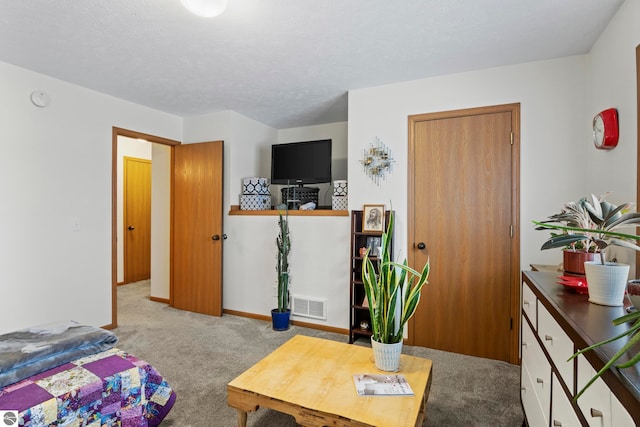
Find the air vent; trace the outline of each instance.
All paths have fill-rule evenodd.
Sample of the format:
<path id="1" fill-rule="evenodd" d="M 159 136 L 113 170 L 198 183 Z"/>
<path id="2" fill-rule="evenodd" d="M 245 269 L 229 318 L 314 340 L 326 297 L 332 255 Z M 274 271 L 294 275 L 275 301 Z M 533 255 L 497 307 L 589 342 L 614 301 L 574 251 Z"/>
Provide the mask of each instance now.
<path id="1" fill-rule="evenodd" d="M 292 302 L 292 314 L 294 315 L 319 319 L 326 320 L 326 300 L 301 296 L 293 295 Z"/>

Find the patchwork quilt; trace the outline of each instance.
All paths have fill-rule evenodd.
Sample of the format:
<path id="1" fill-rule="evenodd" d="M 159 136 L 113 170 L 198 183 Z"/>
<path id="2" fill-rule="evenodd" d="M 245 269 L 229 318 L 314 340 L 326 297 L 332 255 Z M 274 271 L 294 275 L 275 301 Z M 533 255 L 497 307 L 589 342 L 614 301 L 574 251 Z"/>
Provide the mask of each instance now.
<path id="1" fill-rule="evenodd" d="M 154 367 L 146 362 L 116 348 L 112 348 L 106 351 L 80 358 L 32 376 L 0 389 L 0 410 L 9 410 L 18 411 L 18 424 L 22 426 L 41 426 L 138 427 L 157 426 L 172 408 L 176 397 L 174 392 Z"/>

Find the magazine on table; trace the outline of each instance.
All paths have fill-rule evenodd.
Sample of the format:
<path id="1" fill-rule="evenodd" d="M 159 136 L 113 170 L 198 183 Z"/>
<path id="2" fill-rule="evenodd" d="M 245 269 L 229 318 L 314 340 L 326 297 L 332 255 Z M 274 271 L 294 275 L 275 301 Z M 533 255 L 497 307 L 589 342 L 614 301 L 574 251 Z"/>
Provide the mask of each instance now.
<path id="1" fill-rule="evenodd" d="M 383 395 L 414 395 L 413 391 L 403 375 L 397 374 L 354 374 L 353 379 L 357 394 L 361 396 L 378 395 L 382 396 Z"/>

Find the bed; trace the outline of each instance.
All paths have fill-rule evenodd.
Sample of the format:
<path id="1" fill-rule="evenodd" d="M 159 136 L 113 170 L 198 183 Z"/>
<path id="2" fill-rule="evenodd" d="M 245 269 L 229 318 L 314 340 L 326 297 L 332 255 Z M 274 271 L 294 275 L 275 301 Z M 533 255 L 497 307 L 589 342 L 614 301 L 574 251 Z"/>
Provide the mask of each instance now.
<path id="1" fill-rule="evenodd" d="M 104 427 L 156 427 L 172 408 L 176 398 L 176 394 L 155 368 L 148 363 L 115 347 L 117 337 L 108 331 L 72 322 L 37 327 L 0 335 L 0 411 L 13 411 L 19 421 L 17 425 L 32 426 L 47 426 L 51 425 Z"/>

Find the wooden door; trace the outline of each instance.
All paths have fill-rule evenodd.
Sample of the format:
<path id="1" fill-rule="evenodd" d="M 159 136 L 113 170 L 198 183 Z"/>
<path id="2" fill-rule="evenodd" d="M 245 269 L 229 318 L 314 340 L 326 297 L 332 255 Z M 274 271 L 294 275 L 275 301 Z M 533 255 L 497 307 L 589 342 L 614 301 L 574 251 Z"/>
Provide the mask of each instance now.
<path id="1" fill-rule="evenodd" d="M 124 238 L 123 246 L 124 270 L 124 283 L 130 283 L 150 279 L 151 222 L 151 161 L 144 159 L 124 157 L 123 162 L 123 182 L 124 192 L 123 196 Z"/>
<path id="2" fill-rule="evenodd" d="M 408 242 L 412 265 L 421 267 L 429 256 L 431 267 L 429 284 L 425 286 L 418 309 L 410 325 L 408 343 L 442 350 L 518 363 L 518 332 L 519 288 L 518 208 L 518 150 L 512 139 L 517 126 L 519 105 L 510 105 L 410 117 L 409 235 Z M 419 243 L 424 243 L 425 249 L 418 249 Z"/>
<path id="3" fill-rule="evenodd" d="M 173 236 L 173 276 L 171 298 L 171 305 L 176 308 L 216 316 L 222 316 L 222 243 L 223 239 L 222 222 L 223 141 L 179 145 L 175 147 L 174 158 Z"/>

